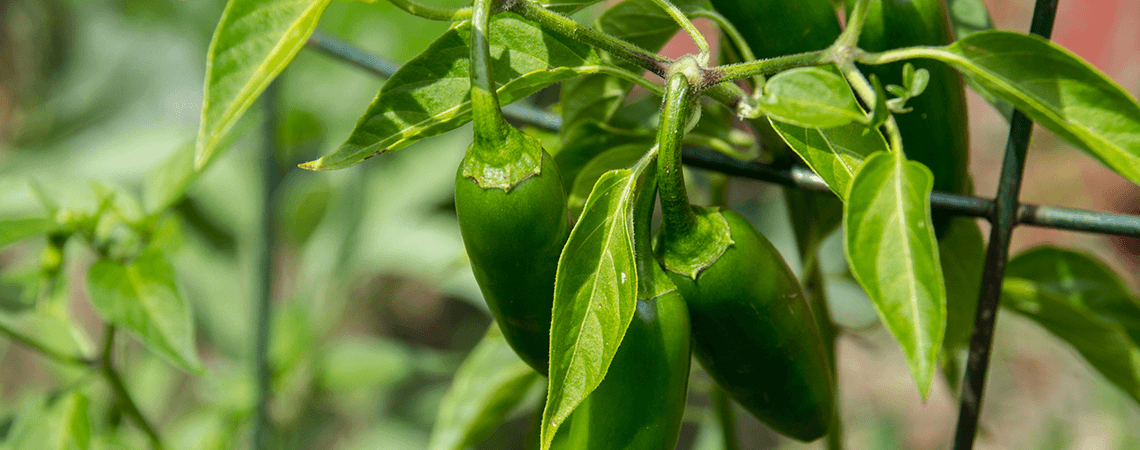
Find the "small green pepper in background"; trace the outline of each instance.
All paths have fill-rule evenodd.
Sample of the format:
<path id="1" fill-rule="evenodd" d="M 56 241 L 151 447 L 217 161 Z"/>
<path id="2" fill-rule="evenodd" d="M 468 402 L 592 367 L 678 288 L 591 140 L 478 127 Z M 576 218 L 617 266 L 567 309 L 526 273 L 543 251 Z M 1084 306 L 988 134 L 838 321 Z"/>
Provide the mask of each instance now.
<path id="1" fill-rule="evenodd" d="M 960 74 L 948 65 L 936 61 L 917 60 L 912 62 L 915 67 L 929 71 L 929 81 L 922 94 L 907 101 L 905 107 L 914 109 L 910 112 L 894 115 L 901 133 L 905 152 L 908 159 L 921 162 L 929 168 L 935 176 L 934 190 L 952 193 L 971 193 L 968 170 L 969 152 L 968 115 L 963 81 Z M 859 42 L 860 49 L 876 52 L 910 46 L 950 44 L 954 38 L 946 7 L 942 0 L 872 0 Z M 877 75 L 884 84 L 902 85 L 903 62 L 862 68 L 863 72 Z M 947 227 L 952 215 L 935 211 L 932 215 L 939 238 Z M 847 8 L 849 12 L 854 5 L 854 0 L 847 0 Z"/>
<path id="2" fill-rule="evenodd" d="M 749 412 L 779 432 L 803 441 L 815 440 L 828 432 L 834 408 L 834 383 L 824 342 L 799 283 L 776 249 L 746 219 L 731 211 L 689 205 L 680 163 L 681 128 L 690 107 L 689 84 L 682 74 L 670 77 L 658 135 L 660 153 L 658 176 L 664 215 L 656 251 L 670 278 L 688 303 L 695 355 L 716 382 Z"/>
<path id="3" fill-rule="evenodd" d="M 508 342 L 524 361 L 544 375 L 548 369 L 549 338 L 555 278 L 559 256 L 570 232 L 565 189 L 556 164 L 537 139 L 514 128 L 502 117 L 491 71 L 486 34 L 490 13 L 491 0 L 477 0 L 473 16 L 471 56 L 472 100 L 474 139 L 458 169 L 455 190 L 455 206 L 462 237 L 476 279 L 491 311 Z"/>

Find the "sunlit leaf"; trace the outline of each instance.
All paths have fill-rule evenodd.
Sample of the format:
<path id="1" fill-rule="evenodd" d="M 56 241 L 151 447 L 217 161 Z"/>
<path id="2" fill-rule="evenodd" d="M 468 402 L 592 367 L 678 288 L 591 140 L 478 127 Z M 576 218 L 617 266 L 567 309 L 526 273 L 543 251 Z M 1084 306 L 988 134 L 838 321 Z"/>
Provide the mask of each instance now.
<path id="1" fill-rule="evenodd" d="M 948 0 L 947 5 L 955 39 L 962 39 L 974 33 L 992 30 L 994 26 L 988 10 L 983 0 Z M 1010 120 L 1013 112 L 1013 106 L 998 97 L 972 78 L 966 77 L 965 80 L 967 84 L 984 98 L 1008 120 Z"/>
<path id="2" fill-rule="evenodd" d="M 876 152 L 888 150 L 887 142 L 879 131 L 859 124 L 850 124 L 835 128 L 822 129 L 801 127 L 772 120 L 771 124 L 785 142 L 827 183 L 829 187 L 841 199 L 846 200 L 851 183 L 867 157 Z"/>
<path id="3" fill-rule="evenodd" d="M 907 160 L 898 152 L 882 152 L 869 157 L 852 182 L 849 196 L 844 208 L 845 248 L 852 273 L 871 299 L 880 318 L 901 345 L 922 397 L 927 395 L 933 377 L 946 323 L 946 289 L 943 283 L 937 244 L 931 219 L 929 198 L 934 179 L 929 169 L 919 163 Z"/>
<path id="4" fill-rule="evenodd" d="M 179 293 L 173 268 L 159 251 L 150 248 L 129 264 L 105 259 L 96 262 L 90 268 L 87 277 L 87 286 L 92 306 L 103 320 L 131 331 L 147 348 L 172 363 L 194 373 L 201 373 L 203 369 L 195 348 L 193 323 L 189 307 Z"/>
<path id="5" fill-rule="evenodd" d="M 428 450 L 461 450 L 477 444 L 486 438 L 524 398 L 529 389 L 541 376 L 520 359 L 506 341 L 496 325 L 492 324 L 487 333 L 462 364 L 443 399 L 433 428 Z"/>
<path id="6" fill-rule="evenodd" d="M 432 43 L 424 52 L 404 65 L 386 82 L 345 143 L 333 153 L 303 165 L 308 170 L 328 170 L 348 167 L 372 156 L 401 148 L 421 139 L 454 129 L 471 120 L 469 58 L 470 22 L 463 22 L 455 25 Z M 489 34 L 492 69 L 498 88 L 499 101 L 505 105 L 531 94 L 548 85 L 590 71 L 589 67 L 599 64 L 600 60 L 589 46 L 561 35 L 547 32 L 543 28 L 508 12 L 492 17 Z"/>
<path id="7" fill-rule="evenodd" d="M 807 128 L 834 128 L 865 119 L 865 115 L 845 79 L 834 71 L 815 67 L 804 67 L 783 71 L 773 76 L 765 83 L 759 103 L 760 109 L 773 120 Z"/>
<path id="8" fill-rule="evenodd" d="M 624 169 L 607 172 L 596 182 L 580 219 L 573 229 L 559 261 L 552 318 L 550 362 L 547 402 L 542 415 L 541 440 L 543 449 L 549 449 L 556 431 L 573 411 L 601 382 L 636 311 L 637 277 L 633 246 L 632 212 L 635 187 L 646 166 L 639 164 L 634 170 Z"/>
<path id="9" fill-rule="evenodd" d="M 930 56 L 947 62 L 1054 133 L 1086 151 L 1112 169 L 1135 183 L 1140 184 L 1140 103 L 1115 82 L 1074 54 L 1041 37 L 1002 31 L 987 31 L 973 34 L 947 47 L 933 50 Z"/>
<path id="10" fill-rule="evenodd" d="M 272 81 L 292 60 L 314 30 L 330 0 L 229 0 L 216 29 L 208 51 L 203 105 L 194 165 L 200 168 L 211 158 L 220 140 Z"/>

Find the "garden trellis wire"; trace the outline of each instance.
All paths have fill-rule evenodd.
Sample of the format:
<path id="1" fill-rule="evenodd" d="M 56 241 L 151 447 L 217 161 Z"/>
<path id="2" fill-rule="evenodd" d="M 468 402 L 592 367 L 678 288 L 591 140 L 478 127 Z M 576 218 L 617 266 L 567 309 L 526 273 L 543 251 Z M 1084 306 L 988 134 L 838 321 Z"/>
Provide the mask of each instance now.
<path id="1" fill-rule="evenodd" d="M 931 195 L 932 208 L 956 215 L 985 218 L 992 226 L 984 267 L 979 303 L 962 388 L 959 416 L 954 449 L 971 449 L 974 443 L 1001 289 L 1013 229 L 1020 224 L 1042 227 L 1140 238 L 1140 216 L 1096 212 L 1053 206 L 1018 203 L 1018 198 L 1033 121 L 1016 111 L 1012 119 L 996 199 L 954 194 L 935 191 Z M 823 180 L 808 169 L 800 167 L 780 167 L 764 163 L 740 161 L 712 151 L 686 148 L 683 161 L 688 165 L 736 176 L 770 182 L 797 189 L 830 192 Z M 385 78 L 390 77 L 400 66 L 317 31 L 307 41 L 308 47 Z M 503 107 L 504 114 L 514 120 L 552 131 L 559 130 L 561 123 L 559 116 L 526 105 L 514 104 Z M 1036 0 L 1030 32 L 1048 39 L 1051 34 L 1059 0 Z"/>

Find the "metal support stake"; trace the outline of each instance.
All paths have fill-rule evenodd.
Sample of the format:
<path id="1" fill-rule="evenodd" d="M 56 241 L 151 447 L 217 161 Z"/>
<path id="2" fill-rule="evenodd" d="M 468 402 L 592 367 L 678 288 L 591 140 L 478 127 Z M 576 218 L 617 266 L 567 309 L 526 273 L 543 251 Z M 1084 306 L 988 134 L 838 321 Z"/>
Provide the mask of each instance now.
<path id="1" fill-rule="evenodd" d="M 265 115 L 263 133 L 262 162 L 262 213 L 260 219 L 262 239 L 257 260 L 258 282 L 259 291 L 256 298 L 255 319 L 255 328 L 254 371 L 256 391 L 256 402 L 252 438 L 252 449 L 257 450 L 269 449 L 270 425 L 268 415 L 268 405 L 271 394 L 271 372 L 269 353 L 272 307 L 272 292 L 273 278 L 272 267 L 274 205 L 274 192 L 280 178 L 277 156 L 278 115 L 280 82 L 276 81 L 269 85 L 262 96 Z"/>
<path id="2" fill-rule="evenodd" d="M 989 219 L 992 226 L 983 275 L 982 284 L 962 390 L 959 416 L 954 448 L 964 450 L 972 449 L 977 432 L 977 428 L 992 343 L 1004 272 L 1008 259 L 1010 240 L 1013 228 L 1017 224 L 1018 200 L 1028 145 L 1032 130 L 1032 121 L 1019 111 L 1015 111 L 1012 120 L 997 195 Z M 1059 0 L 1037 0 L 1030 32 L 1048 39 L 1051 34 Z"/>

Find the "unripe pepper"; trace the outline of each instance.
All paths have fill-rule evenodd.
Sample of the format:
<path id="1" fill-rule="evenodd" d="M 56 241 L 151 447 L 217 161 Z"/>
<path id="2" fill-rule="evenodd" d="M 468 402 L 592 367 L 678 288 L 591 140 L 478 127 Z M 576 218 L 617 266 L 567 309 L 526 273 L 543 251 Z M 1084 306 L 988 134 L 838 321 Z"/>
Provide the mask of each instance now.
<path id="1" fill-rule="evenodd" d="M 670 77 L 658 135 L 660 154 L 659 183 L 664 216 L 656 250 L 669 276 L 687 302 L 691 319 L 695 355 L 716 382 L 749 412 L 779 432 L 804 441 L 813 440 L 827 434 L 834 408 L 834 384 L 823 339 L 798 281 L 777 251 L 746 219 L 731 211 L 689 206 L 680 164 L 681 128 L 689 109 L 688 81 L 680 74 Z"/>
<path id="2" fill-rule="evenodd" d="M 490 0 L 477 0 L 473 14 L 471 56 L 472 100 L 474 139 L 458 169 L 455 191 L 455 207 L 462 237 L 476 279 L 491 311 L 508 342 L 524 361 L 543 374 L 547 373 L 550 329 L 555 277 L 559 256 L 570 232 L 565 190 L 555 162 L 536 139 L 514 128 L 503 119 L 492 79 L 486 34 L 490 12 Z"/>
<path id="3" fill-rule="evenodd" d="M 674 448 L 678 440 L 686 403 L 691 354 L 689 313 L 684 299 L 654 258 L 650 241 L 650 226 L 656 194 L 655 180 L 650 172 L 646 177 L 650 183 L 637 194 L 635 206 L 635 240 L 639 282 L 637 309 L 603 380 L 599 385 L 571 415 L 568 443 L 557 450 L 581 449 L 596 450 L 657 450 Z"/>
<path id="4" fill-rule="evenodd" d="M 841 31 L 836 13 L 829 0 L 712 0 L 713 7 L 734 24 L 756 57 L 760 59 L 825 49 L 837 38 Z"/>
<path id="5" fill-rule="evenodd" d="M 952 193 L 969 193 L 970 185 L 968 176 L 969 142 L 967 109 L 963 82 L 960 74 L 948 65 L 936 61 L 914 60 L 912 64 L 929 72 L 929 82 L 922 94 L 907 101 L 906 106 L 914 109 L 909 112 L 895 115 L 908 159 L 918 161 L 929 167 L 935 176 L 934 189 Z M 929 46 L 950 44 L 954 39 L 946 7 L 942 0 L 872 0 L 858 45 L 864 50 L 876 52 L 911 46 Z M 864 72 L 876 74 L 884 84 L 902 85 L 903 62 L 861 68 Z M 932 214 L 936 230 L 940 235 L 953 215 L 936 211 Z M 854 0 L 847 0 L 848 12 L 854 7 Z"/>

